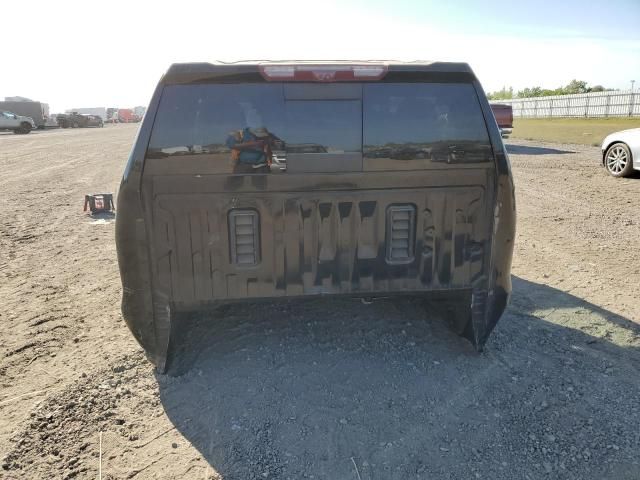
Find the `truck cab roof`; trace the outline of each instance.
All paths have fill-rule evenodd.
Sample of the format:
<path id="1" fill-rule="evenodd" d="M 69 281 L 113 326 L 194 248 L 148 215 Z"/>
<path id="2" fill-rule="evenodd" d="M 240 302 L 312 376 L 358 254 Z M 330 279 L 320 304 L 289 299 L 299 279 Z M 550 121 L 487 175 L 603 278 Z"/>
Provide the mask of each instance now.
<path id="1" fill-rule="evenodd" d="M 171 65 L 163 78 L 162 83 L 168 84 L 179 83 L 189 83 L 210 80 L 223 77 L 230 77 L 235 81 L 247 81 L 251 79 L 252 75 L 259 79 L 260 71 L 266 67 L 291 66 L 298 66 L 309 67 L 316 66 L 325 68 L 333 66 L 340 67 L 353 66 L 384 67 L 386 73 L 393 79 L 399 74 L 429 74 L 439 77 L 443 75 L 451 75 L 457 79 L 464 77 L 468 80 L 475 80 L 475 76 L 469 64 L 461 62 L 445 62 L 418 60 L 414 61 L 381 60 L 241 60 L 243 61 L 227 62 L 217 61 L 211 62 L 177 63 Z"/>

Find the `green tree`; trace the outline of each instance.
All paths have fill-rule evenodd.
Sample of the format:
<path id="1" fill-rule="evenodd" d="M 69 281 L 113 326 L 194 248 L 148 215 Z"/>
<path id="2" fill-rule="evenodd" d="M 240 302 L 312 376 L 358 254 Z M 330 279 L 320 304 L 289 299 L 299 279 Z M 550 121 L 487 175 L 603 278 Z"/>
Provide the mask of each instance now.
<path id="1" fill-rule="evenodd" d="M 520 91 L 518 91 L 517 95 L 519 98 L 534 97 L 538 97 L 542 96 L 542 88 L 538 86 L 530 88 L 528 87 Z"/>
<path id="2" fill-rule="evenodd" d="M 509 88 L 504 87 L 500 90 L 495 92 L 489 92 L 487 95 L 488 99 L 493 100 L 499 100 L 512 99 L 513 97 L 513 87 L 509 87 Z"/>
<path id="3" fill-rule="evenodd" d="M 519 98 L 523 98 L 547 96 L 563 95 L 583 93 L 607 91 L 609 90 L 600 85 L 597 85 L 593 87 L 589 87 L 586 81 L 584 81 L 575 79 L 565 86 L 554 89 L 543 89 L 540 87 L 528 87 L 518 91 L 516 96 Z"/>
<path id="4" fill-rule="evenodd" d="M 565 94 L 573 94 L 586 93 L 589 91 L 587 87 L 587 81 L 581 81 L 574 79 L 563 89 Z"/>

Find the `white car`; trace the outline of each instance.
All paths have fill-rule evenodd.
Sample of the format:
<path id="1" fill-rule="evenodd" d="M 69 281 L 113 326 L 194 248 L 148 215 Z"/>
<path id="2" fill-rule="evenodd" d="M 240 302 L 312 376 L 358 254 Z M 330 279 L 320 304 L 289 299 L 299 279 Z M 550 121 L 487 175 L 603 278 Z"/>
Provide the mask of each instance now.
<path id="1" fill-rule="evenodd" d="M 272 151 L 272 161 L 271 170 L 276 169 L 282 171 L 286 171 L 286 152 L 282 151 Z"/>
<path id="2" fill-rule="evenodd" d="M 0 111 L 0 130 L 10 130 L 17 134 L 26 134 L 36 127 L 34 120 L 30 117 L 20 116 L 8 111 Z"/>
<path id="3" fill-rule="evenodd" d="M 630 175 L 633 170 L 640 170 L 640 128 L 636 128 L 612 133 L 603 140 L 602 147 L 602 162 L 608 173 L 615 177 L 624 177 Z M 634 165 L 634 159 L 636 160 Z"/>

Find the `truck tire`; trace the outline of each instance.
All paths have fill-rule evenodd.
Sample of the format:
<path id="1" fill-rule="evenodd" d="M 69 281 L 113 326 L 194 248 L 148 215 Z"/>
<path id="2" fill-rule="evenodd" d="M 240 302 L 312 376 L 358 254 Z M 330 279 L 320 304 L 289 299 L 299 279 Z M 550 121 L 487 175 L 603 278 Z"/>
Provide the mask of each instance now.
<path id="1" fill-rule="evenodd" d="M 22 122 L 24 123 L 21 123 L 20 127 L 15 130 L 14 131 L 15 134 L 27 134 L 31 132 L 32 128 L 30 124 L 26 122 Z"/>

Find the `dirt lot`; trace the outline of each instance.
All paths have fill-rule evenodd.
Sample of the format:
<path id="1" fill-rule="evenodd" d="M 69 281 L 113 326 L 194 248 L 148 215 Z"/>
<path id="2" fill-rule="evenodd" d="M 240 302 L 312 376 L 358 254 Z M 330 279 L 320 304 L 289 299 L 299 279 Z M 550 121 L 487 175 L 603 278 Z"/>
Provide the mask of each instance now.
<path id="1" fill-rule="evenodd" d="M 81 212 L 84 192 L 116 190 L 136 127 L 119 125 L 106 128 L 36 132 L 28 136 L 0 135 L 0 365 L 0 478 L 94 478 L 295 479 L 640 479 L 640 247 L 640 178 L 613 180 L 598 165 L 599 150 L 595 147 L 508 141 L 516 181 L 519 213 L 512 302 L 483 354 L 478 354 L 418 300 L 381 300 L 368 305 L 356 300 L 317 300 L 295 305 L 230 307 L 220 312 L 214 330 L 212 318 L 193 318 L 172 376 L 156 376 L 119 316 L 120 289 L 111 219 L 91 220 Z"/>

